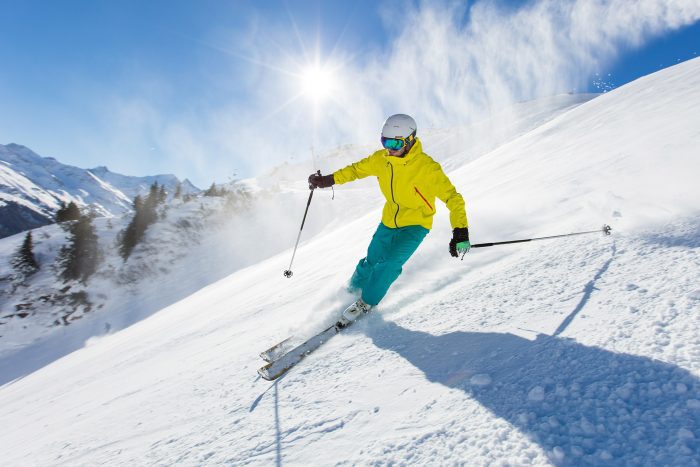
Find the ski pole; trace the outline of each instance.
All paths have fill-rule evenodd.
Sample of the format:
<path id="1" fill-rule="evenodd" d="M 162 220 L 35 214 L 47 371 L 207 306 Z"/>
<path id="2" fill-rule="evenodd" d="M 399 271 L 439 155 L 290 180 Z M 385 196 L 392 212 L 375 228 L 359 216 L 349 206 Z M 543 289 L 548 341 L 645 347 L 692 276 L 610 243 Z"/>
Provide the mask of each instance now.
<path id="1" fill-rule="evenodd" d="M 483 243 L 471 245 L 471 248 L 478 248 L 489 247 L 499 245 L 519 243 L 541 240 L 551 239 L 571 236 L 595 233 L 599 233 L 601 232 L 605 235 L 610 235 L 612 228 L 608 225 L 604 223 L 602 229 L 558 235 L 549 236 L 526 239 L 515 240 L 496 242 Z"/>
<path id="2" fill-rule="evenodd" d="M 310 192 L 307 203 L 303 218 L 299 232 L 293 252 L 292 258 L 288 269 L 283 272 L 284 276 L 288 278 L 292 277 L 293 273 L 291 269 L 300 239 L 307 215 L 312 198 L 314 189 L 311 185 L 309 187 L 311 191 Z M 321 174 L 320 169 L 316 172 L 320 176 Z"/>

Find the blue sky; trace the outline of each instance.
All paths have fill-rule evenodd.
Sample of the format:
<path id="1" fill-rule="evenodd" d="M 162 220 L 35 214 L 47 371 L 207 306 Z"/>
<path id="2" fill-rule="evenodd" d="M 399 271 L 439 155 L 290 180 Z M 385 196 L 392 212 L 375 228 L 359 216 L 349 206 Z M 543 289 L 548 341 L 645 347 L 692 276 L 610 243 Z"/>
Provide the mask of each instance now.
<path id="1" fill-rule="evenodd" d="M 0 144 L 18 143 L 69 164 L 87 168 L 102 165 L 129 176 L 172 172 L 201 186 L 255 174 L 287 159 L 307 158 L 311 144 L 320 152 L 348 142 L 372 142 L 386 114 L 405 111 L 431 126 L 461 125 L 515 101 L 561 92 L 607 90 L 654 71 L 697 56 L 700 51 L 700 7 L 695 0 L 647 1 L 643 12 L 629 10 L 629 1 L 550 0 L 457 2 L 360 1 L 216 1 L 0 0 L 3 22 L 0 33 Z M 329 82 L 326 96 L 316 95 L 319 83 L 308 85 L 304 77 L 317 66 Z"/>

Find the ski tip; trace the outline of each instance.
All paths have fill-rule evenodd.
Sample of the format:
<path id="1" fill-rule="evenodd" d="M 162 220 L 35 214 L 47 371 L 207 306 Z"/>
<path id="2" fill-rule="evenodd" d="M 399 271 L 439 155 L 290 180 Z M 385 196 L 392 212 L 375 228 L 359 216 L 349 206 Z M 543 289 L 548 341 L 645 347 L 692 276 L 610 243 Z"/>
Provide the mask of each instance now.
<path id="1" fill-rule="evenodd" d="M 286 368 L 282 371 L 278 371 L 277 373 L 273 373 L 272 370 L 273 363 L 268 363 L 268 364 L 258 369 L 257 372 L 261 378 L 267 381 L 273 381 L 283 374 L 288 370 Z"/>
<path id="2" fill-rule="evenodd" d="M 262 367 L 257 370 L 257 371 L 261 378 L 267 381 L 272 381 L 276 380 L 288 372 L 292 368 L 289 367 L 279 370 L 275 373 L 270 371 L 273 364 L 269 362 L 269 364 Z"/>
<path id="3" fill-rule="evenodd" d="M 267 368 L 264 367 L 259 369 L 258 368 L 257 372 L 261 378 L 265 380 L 270 381 L 274 380 L 275 378 L 270 375 L 267 371 Z"/>

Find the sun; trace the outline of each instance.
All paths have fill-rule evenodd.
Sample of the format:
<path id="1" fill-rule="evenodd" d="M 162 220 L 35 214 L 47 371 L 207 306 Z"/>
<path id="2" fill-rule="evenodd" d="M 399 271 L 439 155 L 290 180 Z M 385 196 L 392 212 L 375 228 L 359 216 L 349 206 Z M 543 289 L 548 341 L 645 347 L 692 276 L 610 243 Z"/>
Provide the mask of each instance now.
<path id="1" fill-rule="evenodd" d="M 302 93 L 307 96 L 316 101 L 322 100 L 333 93 L 335 82 L 335 78 L 332 71 L 328 68 L 318 65 L 311 65 L 304 69 L 299 76 Z"/>

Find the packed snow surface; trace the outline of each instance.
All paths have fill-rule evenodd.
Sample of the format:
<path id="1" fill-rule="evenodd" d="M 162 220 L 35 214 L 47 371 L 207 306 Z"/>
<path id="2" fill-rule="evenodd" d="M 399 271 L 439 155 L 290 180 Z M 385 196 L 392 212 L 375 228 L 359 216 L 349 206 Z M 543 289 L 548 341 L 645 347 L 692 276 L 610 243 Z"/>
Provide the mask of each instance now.
<path id="1" fill-rule="evenodd" d="M 455 166 L 449 175 L 466 199 L 473 244 L 614 226 L 613 236 L 594 235 L 473 250 L 461 262 L 447 255 L 450 232 L 445 208 L 438 212 L 434 228 L 379 307 L 352 328 L 334 338 L 274 384 L 257 378 L 258 352 L 290 334 L 304 335 L 322 328 L 352 299 L 342 290 L 379 221 L 381 209 L 371 185 L 336 191 L 336 198 L 374 202 L 363 215 L 337 218 L 314 236 L 306 238 L 296 256 L 293 279 L 283 278 L 291 250 L 236 272 L 120 332 L 90 340 L 85 347 L 0 387 L 0 465 L 166 464 L 297 465 L 359 464 L 436 465 L 698 465 L 700 460 L 700 220 L 698 216 L 700 123 L 700 58 L 644 78 L 578 106 L 469 163 Z M 312 203 L 310 216 L 316 216 L 330 200 Z M 425 150 L 440 161 L 428 143 Z"/>

